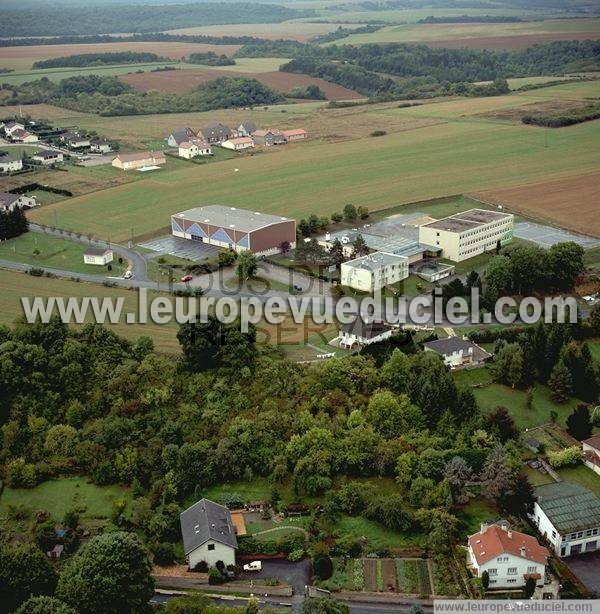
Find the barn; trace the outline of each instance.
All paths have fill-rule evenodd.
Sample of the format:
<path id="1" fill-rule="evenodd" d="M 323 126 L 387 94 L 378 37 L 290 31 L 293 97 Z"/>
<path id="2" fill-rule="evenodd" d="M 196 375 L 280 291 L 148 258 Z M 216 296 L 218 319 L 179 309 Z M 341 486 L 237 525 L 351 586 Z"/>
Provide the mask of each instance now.
<path id="1" fill-rule="evenodd" d="M 257 254 L 265 255 L 274 254 L 295 246 L 296 234 L 295 221 L 292 219 L 229 206 L 211 205 L 194 208 L 171 216 L 171 229 L 174 236 L 180 237 L 238 251 L 251 251 Z"/>

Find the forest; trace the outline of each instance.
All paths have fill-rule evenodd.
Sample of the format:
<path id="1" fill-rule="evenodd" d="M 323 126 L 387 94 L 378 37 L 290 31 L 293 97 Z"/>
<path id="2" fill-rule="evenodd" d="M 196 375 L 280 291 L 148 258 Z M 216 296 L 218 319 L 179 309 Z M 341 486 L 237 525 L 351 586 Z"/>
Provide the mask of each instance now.
<path id="1" fill-rule="evenodd" d="M 187 62 L 194 64 L 208 65 L 213 66 L 218 66 L 235 65 L 236 63 L 234 59 L 224 54 L 218 55 L 214 52 L 211 51 L 203 53 L 193 53 L 189 55 Z"/>
<path id="2" fill-rule="evenodd" d="M 62 7 L 58 12 L 54 6 L 4 10 L 0 24 L 0 36 L 7 37 L 30 36 L 53 36 L 103 34 L 114 32 L 126 32 L 141 33 L 196 26 L 214 25 L 232 23 L 276 23 L 287 20 L 313 16 L 314 11 L 293 9 L 274 4 L 236 2 L 218 3 L 205 2 L 194 4 L 179 4 L 166 6 L 156 5 L 117 5 L 103 6 L 91 5 Z"/>
<path id="3" fill-rule="evenodd" d="M 105 116 L 135 115 L 197 111 L 206 111 L 216 109 L 272 104 L 284 101 L 283 96 L 254 79 L 239 77 L 222 77 L 206 82 L 187 92 L 178 94 L 155 91 L 139 92 L 115 77 L 102 77 L 94 75 L 67 78 L 55 84 L 46 78 L 16 86 L 6 86 L 11 93 L 2 99 L 2 104 L 25 104 L 48 103 L 74 110 L 99 114 Z"/>
<path id="4" fill-rule="evenodd" d="M 66 67 L 80 67 L 99 66 L 111 64 L 146 63 L 164 61 L 171 61 L 167 58 L 161 57 L 154 53 L 146 52 L 136 52 L 127 51 L 123 52 L 113 52 L 99 53 L 79 54 L 37 61 L 33 63 L 33 69 L 42 69 Z"/>

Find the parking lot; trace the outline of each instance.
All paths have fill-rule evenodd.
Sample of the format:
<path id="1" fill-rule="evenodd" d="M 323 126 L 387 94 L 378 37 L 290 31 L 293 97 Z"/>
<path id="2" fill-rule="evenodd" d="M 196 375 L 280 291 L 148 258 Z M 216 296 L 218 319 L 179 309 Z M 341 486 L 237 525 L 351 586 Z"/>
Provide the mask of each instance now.
<path id="1" fill-rule="evenodd" d="M 216 256 L 219 250 L 216 246 L 210 245 L 205 243 L 172 236 L 165 236 L 139 244 L 140 246 L 162 254 L 174 256 L 195 261 L 199 261 Z"/>
<path id="2" fill-rule="evenodd" d="M 307 558 L 301 561 L 293 562 L 283 559 L 262 560 L 262 570 L 259 572 L 242 572 L 239 577 L 248 580 L 255 580 L 271 578 L 277 578 L 293 587 L 294 594 L 303 594 L 305 585 L 309 584 L 310 576 L 310 560 Z"/>
<path id="3" fill-rule="evenodd" d="M 544 248 L 548 248 L 558 243 L 571 241 L 576 243 L 585 249 L 591 249 L 600 246 L 600 240 L 591 237 L 544 225 L 531 222 L 520 222 L 515 224 L 514 233 L 514 237 L 527 240 L 535 243 Z"/>

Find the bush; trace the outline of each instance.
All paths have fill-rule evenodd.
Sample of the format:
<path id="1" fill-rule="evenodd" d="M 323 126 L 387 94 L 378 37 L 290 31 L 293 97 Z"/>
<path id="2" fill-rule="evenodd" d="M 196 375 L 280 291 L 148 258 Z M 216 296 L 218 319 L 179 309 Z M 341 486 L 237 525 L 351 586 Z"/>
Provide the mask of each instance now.
<path id="1" fill-rule="evenodd" d="M 163 566 L 167 566 L 175 564 L 175 552 L 173 544 L 163 542 L 154 546 L 153 550 L 154 558 L 154 562 L 158 565 Z"/>
<path id="2" fill-rule="evenodd" d="M 210 585 L 224 584 L 225 578 L 218 569 L 214 568 L 210 568 L 208 575 L 208 580 Z"/>
<path id="3" fill-rule="evenodd" d="M 200 573 L 208 573 L 209 569 L 208 563 L 203 560 L 198 562 L 195 566 L 192 571 Z"/>
<path id="4" fill-rule="evenodd" d="M 579 464 L 582 460 L 582 450 L 577 446 L 573 446 L 556 452 L 548 451 L 548 461 L 553 468 L 559 468 Z"/>
<path id="5" fill-rule="evenodd" d="M 322 580 L 327 580 L 332 576 L 333 572 L 333 563 L 330 557 L 326 555 L 319 555 L 314 559 L 313 564 L 313 575 Z"/>
<path id="6" fill-rule="evenodd" d="M 370 136 L 375 137 L 379 137 L 384 136 L 388 133 L 386 131 L 382 130 L 376 130 L 372 132 L 371 132 Z"/>
<path id="7" fill-rule="evenodd" d="M 303 559 L 305 555 L 305 553 L 304 549 L 298 549 L 291 551 L 288 555 L 288 560 L 295 562 L 299 561 Z"/>

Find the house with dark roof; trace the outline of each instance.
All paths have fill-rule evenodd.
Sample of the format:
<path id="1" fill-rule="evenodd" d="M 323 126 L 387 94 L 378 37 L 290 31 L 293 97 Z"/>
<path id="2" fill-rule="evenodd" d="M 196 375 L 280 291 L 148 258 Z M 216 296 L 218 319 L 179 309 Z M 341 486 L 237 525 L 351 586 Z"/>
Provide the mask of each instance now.
<path id="1" fill-rule="evenodd" d="M 197 137 L 197 134 L 191 128 L 187 127 L 183 127 L 178 129 L 174 131 L 168 136 L 166 140 L 167 144 L 171 147 L 179 147 L 182 143 L 187 142 Z"/>
<path id="2" fill-rule="evenodd" d="M 595 472 L 600 476 L 600 435 L 596 435 L 581 442 L 582 446 L 583 458 L 584 464 Z"/>
<path id="3" fill-rule="evenodd" d="M 238 137 L 250 137 L 257 129 L 256 123 L 249 121 L 244 121 L 237 127 L 236 132 Z"/>
<path id="4" fill-rule="evenodd" d="M 9 154 L 3 155 L 0 154 L 0 172 L 9 172 L 18 171 L 23 169 L 23 163 L 21 157 L 14 156 Z"/>
<path id="5" fill-rule="evenodd" d="M 518 588 L 524 586 L 529 578 L 535 579 L 537 585 L 543 586 L 546 575 L 546 565 L 549 554 L 547 549 L 539 544 L 536 538 L 526 534 L 511 530 L 509 524 L 503 520 L 496 523 L 482 523 L 480 531 L 468 537 L 467 560 L 467 565 L 474 575 L 481 577 L 484 572 L 488 572 L 490 588 Z"/>
<path id="6" fill-rule="evenodd" d="M 44 166 L 49 166 L 53 164 L 62 163 L 64 159 L 63 153 L 59 151 L 53 150 L 43 150 L 38 152 L 37 152 L 31 156 L 33 160 L 38 162 Z"/>
<path id="7" fill-rule="evenodd" d="M 77 149 L 91 146 L 90 139 L 81 135 L 77 132 L 73 131 L 68 131 L 59 137 L 63 143 L 68 147 L 72 149 Z"/>
<path id="8" fill-rule="evenodd" d="M 255 143 L 255 144 L 267 147 L 275 145 L 285 144 L 287 142 L 281 131 L 277 129 L 268 129 L 264 130 L 257 130 L 252 133 L 252 137 Z"/>
<path id="9" fill-rule="evenodd" d="M 424 343 L 423 347 L 425 352 L 435 352 L 443 358 L 445 364 L 452 369 L 467 367 L 480 366 L 484 364 L 492 355 L 470 340 L 455 336 Z"/>
<path id="10" fill-rule="evenodd" d="M 340 339 L 339 344 L 341 348 L 348 349 L 379 342 L 391 337 L 393 330 L 392 326 L 380 320 L 363 319 L 360 315 L 349 323 L 343 324 L 340 330 Z"/>
<path id="11" fill-rule="evenodd" d="M 90 151 L 97 153 L 108 153 L 112 151 L 112 148 L 110 143 L 104 139 L 92 139 L 90 142 Z"/>
<path id="12" fill-rule="evenodd" d="M 31 208 L 37 206 L 37 204 L 35 197 L 31 197 L 23 194 L 16 194 L 5 192 L 0 192 L 0 211 L 5 212 L 11 212 L 18 208 Z"/>
<path id="13" fill-rule="evenodd" d="M 198 136 L 200 136 L 210 144 L 220 143 L 229 139 L 232 134 L 232 130 L 228 126 L 218 122 L 213 122 L 202 128 Z"/>
<path id="14" fill-rule="evenodd" d="M 200 562 L 204 561 L 211 567 L 216 566 L 217 561 L 222 561 L 226 566 L 235 564 L 235 552 L 238 546 L 235 527 L 232 521 L 231 514 L 228 508 L 204 498 L 180 513 L 180 521 L 185 555 L 190 569 L 194 569 Z"/>
<path id="15" fill-rule="evenodd" d="M 540 532 L 549 542 L 557 555 L 563 557 L 575 555 L 586 552 L 592 552 L 600 549 L 600 499 L 593 493 L 579 484 L 564 482 L 546 484 L 535 488 L 534 495 L 536 499 L 531 517 Z"/>

